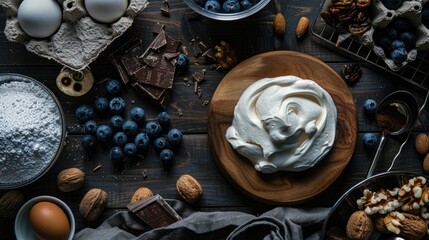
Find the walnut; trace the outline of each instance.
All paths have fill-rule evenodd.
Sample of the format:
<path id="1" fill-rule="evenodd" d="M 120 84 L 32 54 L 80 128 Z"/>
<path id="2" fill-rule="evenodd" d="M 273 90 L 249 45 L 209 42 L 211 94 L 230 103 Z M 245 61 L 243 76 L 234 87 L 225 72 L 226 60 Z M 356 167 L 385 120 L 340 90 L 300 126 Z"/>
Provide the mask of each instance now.
<path id="1" fill-rule="evenodd" d="M 352 83 L 357 81 L 361 78 L 362 74 L 362 70 L 359 65 L 355 63 L 351 63 L 351 64 L 344 65 L 341 69 L 341 72 L 343 76 L 346 81 Z"/>
<path id="2" fill-rule="evenodd" d="M 81 170 L 77 168 L 69 168 L 60 172 L 57 177 L 57 185 L 59 189 L 63 192 L 70 192 L 78 189 L 82 187 L 84 183 L 85 175 L 85 173 Z"/>
<path id="3" fill-rule="evenodd" d="M 220 41 L 220 45 L 215 46 L 215 58 L 216 60 L 220 65 L 223 69 L 227 69 L 231 68 L 236 65 L 237 61 L 237 57 L 235 52 L 229 44 L 224 41 Z"/>
<path id="4" fill-rule="evenodd" d="M 391 233 L 387 228 L 385 223 L 384 222 L 385 215 L 378 215 L 373 218 L 373 220 L 374 226 L 377 231 L 382 234 L 389 234 Z"/>
<path id="5" fill-rule="evenodd" d="M 396 212 L 391 212 L 384 218 L 384 222 L 386 226 L 389 231 L 399 235 L 399 234 L 407 239 L 421 239 L 427 232 L 427 225 L 425 221 L 418 216 L 412 214 L 406 213 L 402 213 L 395 211 Z"/>
<path id="6" fill-rule="evenodd" d="M 370 239 L 374 227 L 371 218 L 363 211 L 355 211 L 349 218 L 346 227 L 346 233 L 349 238 L 357 240 L 363 240 Z"/>
<path id="7" fill-rule="evenodd" d="M 133 195 L 131 199 L 131 203 L 134 203 L 144 199 L 146 199 L 153 196 L 153 192 L 148 188 L 144 187 L 140 187 L 142 188 L 137 189 Z"/>
<path id="8" fill-rule="evenodd" d="M 419 177 L 415 177 L 409 180 L 408 183 L 402 186 L 398 193 L 398 201 L 402 204 L 401 209 L 406 212 L 409 212 L 413 210 L 419 209 L 427 203 L 429 202 L 429 189 L 426 185 L 426 179 L 420 175 Z"/>
<path id="9" fill-rule="evenodd" d="M 88 191 L 83 198 L 79 206 L 79 211 L 82 216 L 88 221 L 93 221 L 97 219 L 101 214 L 104 210 L 107 205 L 108 200 L 108 196 L 106 192 L 100 189 L 95 188 Z"/>
<path id="10" fill-rule="evenodd" d="M 382 189 L 377 192 L 373 192 L 368 189 L 365 189 L 361 198 L 357 200 L 357 204 L 359 209 L 364 209 L 366 214 L 371 215 L 378 213 L 385 214 L 392 211 L 401 206 L 401 203 L 394 197 L 399 193 L 399 188 L 396 188 L 392 190 L 386 190 Z"/>
<path id="11" fill-rule="evenodd" d="M 176 189 L 183 199 L 189 203 L 193 203 L 200 199 L 201 196 L 203 192 L 203 190 L 200 184 L 196 179 L 189 175 L 183 175 L 177 180 L 176 185 Z"/>
<path id="12" fill-rule="evenodd" d="M 356 0 L 356 6 L 359 8 L 368 8 L 371 4 L 371 0 Z"/>
<path id="13" fill-rule="evenodd" d="M 16 214 L 24 203 L 25 202 L 25 198 L 22 192 L 17 190 L 13 190 L 6 192 L 0 199 L 0 220 L 5 220 L 12 219 Z"/>

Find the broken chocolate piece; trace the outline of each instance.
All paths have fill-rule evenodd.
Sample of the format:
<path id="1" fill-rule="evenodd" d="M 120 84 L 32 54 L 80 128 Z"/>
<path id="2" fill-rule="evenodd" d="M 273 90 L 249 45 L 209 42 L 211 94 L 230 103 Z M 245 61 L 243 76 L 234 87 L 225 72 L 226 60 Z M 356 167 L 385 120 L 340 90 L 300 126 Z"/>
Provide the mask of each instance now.
<path id="1" fill-rule="evenodd" d="M 157 22 L 154 27 L 152 31 L 153 33 L 158 34 L 162 32 L 162 30 L 163 32 L 165 28 L 165 24 L 160 24 L 162 23 Z"/>
<path id="2" fill-rule="evenodd" d="M 154 196 L 128 205 L 127 208 L 138 217 L 151 227 L 154 228 L 164 227 L 176 222 L 182 218 L 179 215 L 159 194 Z"/>
<path id="3" fill-rule="evenodd" d="M 204 80 L 205 76 L 203 73 L 198 72 L 194 72 L 192 75 L 192 77 L 193 77 L 195 81 L 200 82 L 203 80 Z"/>
<path id="4" fill-rule="evenodd" d="M 166 60 L 171 61 L 176 59 L 180 53 L 181 52 L 175 52 L 171 53 L 164 53 L 163 55 Z"/>
<path id="5" fill-rule="evenodd" d="M 118 71 L 122 80 L 125 84 L 131 80 L 130 76 L 142 66 L 139 60 L 139 57 L 142 53 L 142 39 L 132 39 L 127 42 L 117 50 L 111 55 L 111 59 Z"/>
<path id="6" fill-rule="evenodd" d="M 163 4 L 160 10 L 161 10 L 161 13 L 166 16 L 169 16 L 170 12 L 170 8 L 169 4 L 167 0 L 164 0 Z"/>

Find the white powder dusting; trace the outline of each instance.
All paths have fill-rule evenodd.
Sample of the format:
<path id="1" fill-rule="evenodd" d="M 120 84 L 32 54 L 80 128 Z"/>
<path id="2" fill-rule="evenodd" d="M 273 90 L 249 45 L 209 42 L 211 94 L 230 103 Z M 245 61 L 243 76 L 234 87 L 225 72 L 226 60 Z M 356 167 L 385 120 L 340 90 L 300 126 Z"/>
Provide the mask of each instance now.
<path id="1" fill-rule="evenodd" d="M 47 168 L 54 157 L 60 146 L 62 134 L 62 121 L 59 109 L 55 101 L 47 91 L 37 84 L 25 79 L 19 79 L 0 82 L 0 184 L 18 184 L 37 177 L 43 170 Z"/>

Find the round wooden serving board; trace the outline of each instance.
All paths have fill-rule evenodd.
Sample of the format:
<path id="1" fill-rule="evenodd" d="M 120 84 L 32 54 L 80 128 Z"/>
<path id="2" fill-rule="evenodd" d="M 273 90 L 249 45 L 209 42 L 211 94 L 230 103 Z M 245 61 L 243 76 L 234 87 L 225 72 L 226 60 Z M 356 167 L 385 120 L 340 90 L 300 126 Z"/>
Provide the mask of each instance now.
<path id="1" fill-rule="evenodd" d="M 230 181 L 246 194 L 260 201 L 270 204 L 293 204 L 300 203 L 313 197 L 327 188 L 336 180 L 350 160 L 355 147 L 357 135 L 357 117 L 356 108 L 351 94 L 348 87 L 339 75 L 327 65 L 318 59 L 302 53 L 290 51 L 275 51 L 254 56 L 244 61 L 235 67 L 226 75 L 217 88 L 212 98 L 208 115 L 208 137 L 212 153 L 220 169 Z M 266 174 L 258 173 L 250 162 L 233 149 L 225 137 L 226 130 L 231 125 L 234 113 L 234 108 L 244 90 L 251 84 L 260 79 L 270 77 L 284 76 L 287 75 L 294 75 L 304 79 L 313 80 L 326 90 L 334 100 L 338 114 L 334 146 L 325 158 L 311 169 L 296 173 L 283 171 L 272 174 Z"/>

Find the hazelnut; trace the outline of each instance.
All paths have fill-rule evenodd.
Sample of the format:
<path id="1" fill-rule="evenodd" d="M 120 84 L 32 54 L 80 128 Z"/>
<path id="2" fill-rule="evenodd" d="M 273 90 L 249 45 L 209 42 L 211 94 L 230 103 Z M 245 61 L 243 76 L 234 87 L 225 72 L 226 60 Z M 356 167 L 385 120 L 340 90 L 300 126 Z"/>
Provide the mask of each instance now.
<path id="1" fill-rule="evenodd" d="M 142 188 L 137 189 L 133 195 L 131 199 L 131 203 L 134 203 L 139 201 L 142 200 L 149 198 L 153 196 L 153 192 L 148 188 L 144 187 L 140 187 Z"/>
<path id="2" fill-rule="evenodd" d="M 423 156 L 427 154 L 429 151 L 429 136 L 425 133 L 421 133 L 417 135 L 415 141 L 415 147 L 418 153 Z"/>
<path id="3" fill-rule="evenodd" d="M 17 190 L 13 190 L 6 192 L 0 199 L 0 219 L 7 220 L 13 218 L 19 210 L 22 205 L 24 204 L 25 200 L 23 193 Z"/>
<path id="4" fill-rule="evenodd" d="M 203 192 L 202 186 L 200 184 L 196 179 L 189 175 L 183 175 L 177 180 L 176 184 L 176 188 L 178 192 L 185 201 L 189 203 L 193 203 L 200 199 L 201 196 Z"/>
<path id="5" fill-rule="evenodd" d="M 63 192 L 70 192 L 78 189 L 82 187 L 84 183 L 85 175 L 85 173 L 81 170 L 77 168 L 69 168 L 60 172 L 57 177 L 57 185 L 59 189 Z"/>
<path id="6" fill-rule="evenodd" d="M 79 211 L 82 216 L 88 221 L 93 221 L 97 219 L 101 214 L 107 205 L 108 200 L 108 196 L 106 192 L 100 189 L 95 188 L 88 191 L 83 198 L 79 206 Z"/>
<path id="7" fill-rule="evenodd" d="M 370 239 L 371 235 L 373 231 L 373 223 L 371 219 L 363 210 L 358 210 L 360 211 L 355 211 L 349 218 L 346 227 L 346 233 L 349 238 L 359 240 L 363 240 Z"/>

